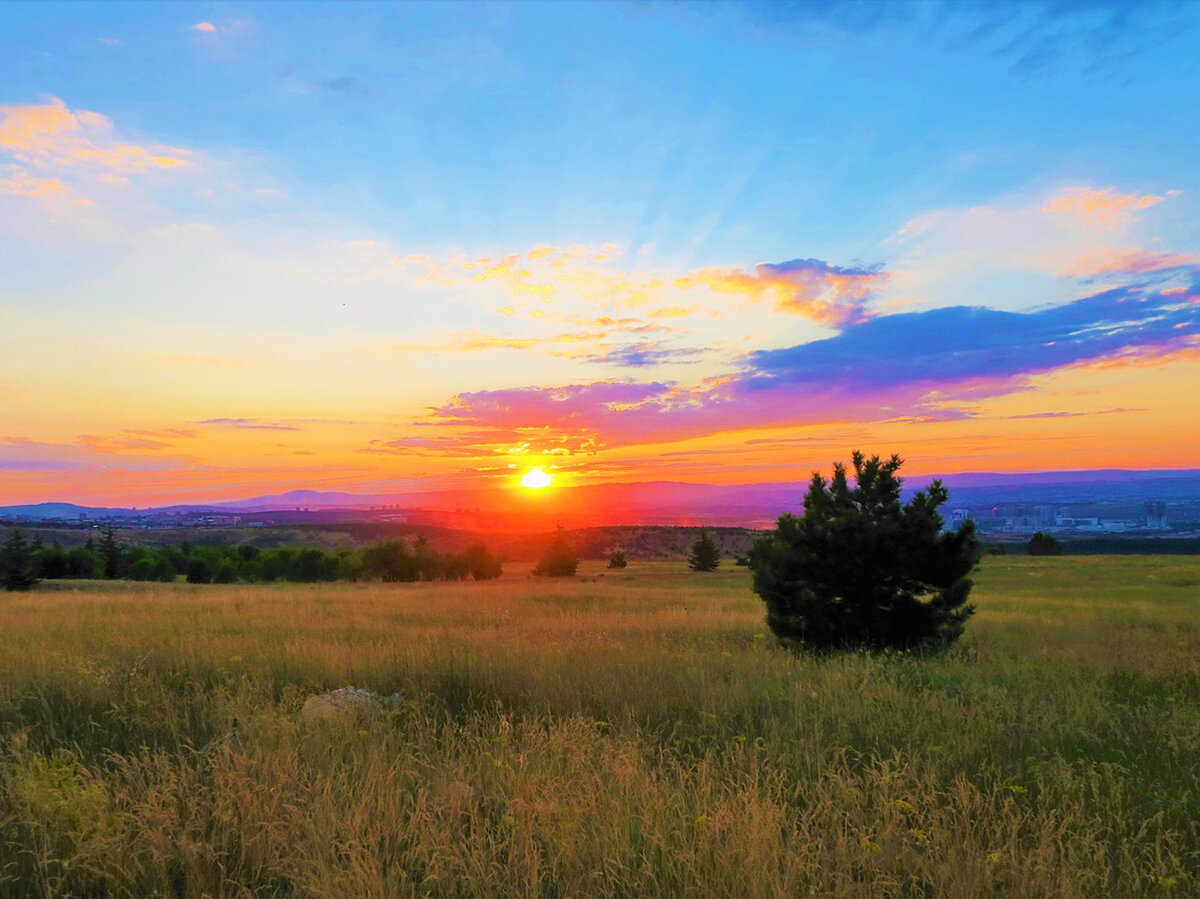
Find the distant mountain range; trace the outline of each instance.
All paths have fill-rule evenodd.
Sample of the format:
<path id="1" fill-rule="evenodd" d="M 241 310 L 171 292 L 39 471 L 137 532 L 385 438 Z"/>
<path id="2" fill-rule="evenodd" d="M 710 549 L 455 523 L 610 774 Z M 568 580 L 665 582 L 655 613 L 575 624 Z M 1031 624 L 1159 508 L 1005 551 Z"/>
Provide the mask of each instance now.
<path id="1" fill-rule="evenodd" d="M 670 482 L 646 482 L 587 485 L 549 489 L 543 492 L 498 489 L 448 490 L 420 493 L 364 494 L 302 490 L 216 503 L 134 509 L 86 506 L 55 502 L 0 507 L 0 517 L 33 520 L 95 518 L 119 519 L 150 515 L 250 514 L 277 511 L 362 510 L 366 512 L 425 510 L 513 516 L 527 514 L 540 519 L 554 517 L 626 524 L 692 520 L 696 523 L 769 522 L 782 511 L 799 510 L 808 482 L 737 485 L 712 485 Z M 1169 503 L 1200 502 L 1200 469 L 1143 471 L 1109 470 L 1014 473 L 961 473 L 942 476 L 951 493 L 950 506 L 985 505 L 991 503 L 1075 503 L 1163 501 Z M 907 477 L 906 494 L 927 487 L 933 476 Z"/>

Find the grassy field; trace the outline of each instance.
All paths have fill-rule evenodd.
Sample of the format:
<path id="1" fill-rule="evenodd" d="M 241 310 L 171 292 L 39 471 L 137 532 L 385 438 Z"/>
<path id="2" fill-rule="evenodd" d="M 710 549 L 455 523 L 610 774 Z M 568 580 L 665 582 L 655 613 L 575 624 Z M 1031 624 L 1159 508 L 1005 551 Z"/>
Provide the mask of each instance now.
<path id="1" fill-rule="evenodd" d="M 1196 896 L 1200 883 L 1200 559 L 1155 557 L 987 558 L 977 576 L 977 613 L 959 646 L 942 658 L 857 655 L 818 659 L 793 656 L 773 645 L 743 568 L 693 576 L 679 563 L 633 563 L 623 573 L 584 567 L 581 578 L 546 583 L 514 574 L 492 583 L 205 587 L 69 582 L 0 598 L 0 895 L 609 896 Z M 299 714 L 308 695 L 348 685 L 399 696 L 397 703 L 314 723 Z"/>

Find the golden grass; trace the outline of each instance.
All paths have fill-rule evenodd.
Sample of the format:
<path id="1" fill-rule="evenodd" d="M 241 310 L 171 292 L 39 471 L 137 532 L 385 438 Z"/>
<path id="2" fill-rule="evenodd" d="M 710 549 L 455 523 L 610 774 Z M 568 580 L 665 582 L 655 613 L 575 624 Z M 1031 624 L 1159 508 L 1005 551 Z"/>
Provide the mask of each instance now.
<path id="1" fill-rule="evenodd" d="M 90 583 L 0 597 L 0 895 L 605 896 L 1185 896 L 1200 893 L 1200 629 L 1200 561 L 1144 558 L 987 559 L 974 598 L 980 609 L 959 646 L 939 659 L 870 655 L 800 658 L 774 647 L 744 569 L 697 576 L 669 563 L 635 563 L 620 573 L 585 567 L 577 579 L 544 582 L 513 573 L 494 583 L 203 587 Z M 399 696 L 397 707 L 349 714 L 335 723 L 305 723 L 298 713 L 307 695 L 348 684 Z"/>

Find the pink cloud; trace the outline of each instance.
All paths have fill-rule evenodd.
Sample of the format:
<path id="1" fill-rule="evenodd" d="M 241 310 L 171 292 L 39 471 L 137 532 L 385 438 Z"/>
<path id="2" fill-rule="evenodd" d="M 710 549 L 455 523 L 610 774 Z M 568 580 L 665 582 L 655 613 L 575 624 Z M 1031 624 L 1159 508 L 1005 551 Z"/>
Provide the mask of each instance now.
<path id="1" fill-rule="evenodd" d="M 1083 278 L 1114 274 L 1145 274 L 1174 268 L 1200 265 L 1200 255 L 1189 253 L 1171 253 L 1108 249 L 1101 248 L 1089 253 L 1075 262 L 1064 272 L 1067 276 Z"/>

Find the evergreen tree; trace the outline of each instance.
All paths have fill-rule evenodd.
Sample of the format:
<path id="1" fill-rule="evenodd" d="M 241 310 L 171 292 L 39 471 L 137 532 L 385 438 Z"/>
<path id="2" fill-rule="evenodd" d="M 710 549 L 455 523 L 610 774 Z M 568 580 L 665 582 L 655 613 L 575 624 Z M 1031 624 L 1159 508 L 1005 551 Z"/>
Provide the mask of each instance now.
<path id="1" fill-rule="evenodd" d="M 754 589 L 766 603 L 768 625 L 780 640 L 818 650 L 858 647 L 917 649 L 945 647 L 958 637 L 974 608 L 966 603 L 972 584 L 968 577 L 980 557 L 973 521 L 966 521 L 955 531 L 944 531 L 938 508 L 948 500 L 948 490 L 937 480 L 906 504 L 900 502 L 899 456 L 886 461 L 853 453 L 856 486 L 850 487 L 844 465 L 837 464 L 830 483 L 815 472 L 804 500 L 804 517 L 782 514 L 773 533 L 756 541 L 751 553 Z"/>
<path id="2" fill-rule="evenodd" d="M 414 542 L 413 555 L 420 580 L 431 581 L 438 579 L 442 574 L 442 561 L 434 548 L 429 545 L 425 535 L 419 535 Z"/>
<path id="3" fill-rule="evenodd" d="M 689 568 L 695 572 L 708 572 L 716 570 L 720 562 L 720 550 L 707 531 L 703 531 L 698 539 L 693 543 L 689 559 Z"/>
<path id="4" fill-rule="evenodd" d="M 32 554 L 22 531 L 11 529 L 4 543 L 0 547 L 0 582 L 7 591 L 28 590 L 38 582 L 33 565 Z"/>
<path id="5" fill-rule="evenodd" d="M 626 568 L 628 563 L 625 551 L 616 551 L 611 554 L 608 565 L 608 569 L 622 569 Z"/>
<path id="6" fill-rule="evenodd" d="M 559 525 L 551 542 L 534 569 L 532 573 L 536 575 L 558 577 L 575 575 L 579 561 L 576 552 L 563 527 Z"/>
<path id="7" fill-rule="evenodd" d="M 103 524 L 100 529 L 100 539 L 97 551 L 102 561 L 102 574 L 105 579 L 116 579 L 120 574 L 122 550 L 115 537 L 112 524 Z"/>

